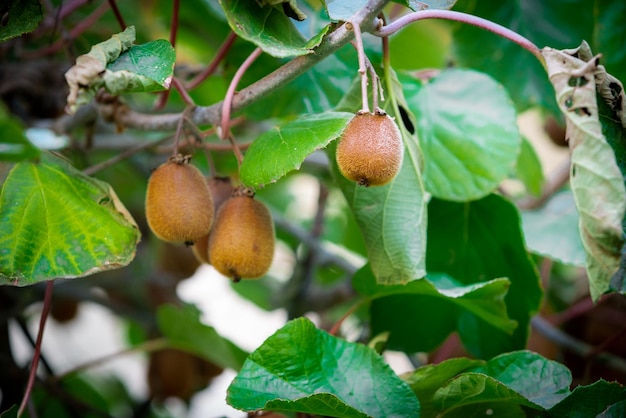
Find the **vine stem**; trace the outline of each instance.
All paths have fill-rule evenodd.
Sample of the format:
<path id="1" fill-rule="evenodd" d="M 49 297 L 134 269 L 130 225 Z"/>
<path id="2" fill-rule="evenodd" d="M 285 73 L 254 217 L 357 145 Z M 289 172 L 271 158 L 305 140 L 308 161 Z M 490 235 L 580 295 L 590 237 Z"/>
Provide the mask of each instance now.
<path id="1" fill-rule="evenodd" d="M 32 393 L 36 376 L 41 353 L 42 340 L 46 322 L 50 310 L 54 281 L 51 280 L 46 283 L 46 289 L 45 289 L 43 305 L 35 347 L 30 371 L 26 389 L 22 401 L 18 410 L 17 416 L 20 417 L 23 413 Z"/>
<path id="2" fill-rule="evenodd" d="M 246 59 L 241 65 L 236 72 L 228 87 L 227 92 L 222 105 L 221 122 L 221 128 L 220 139 L 228 139 L 230 136 L 230 130 L 229 125 L 233 99 L 238 84 L 246 71 L 251 65 L 263 52 L 261 48 L 257 47 Z"/>
<path id="3" fill-rule="evenodd" d="M 357 302 L 349 308 L 335 324 L 329 329 L 328 334 L 335 336 L 338 334 L 340 328 L 344 321 L 363 305 L 371 300 L 366 298 L 361 300 Z"/>
<path id="4" fill-rule="evenodd" d="M 545 68 L 545 60 L 541 54 L 541 50 L 536 45 L 526 38 L 515 32 L 494 22 L 475 16 L 461 12 L 446 10 L 423 10 L 407 14 L 371 33 L 377 36 L 386 37 L 391 35 L 409 24 L 420 20 L 429 19 L 441 19 L 461 22 L 490 31 L 517 44 L 531 53 L 538 59 Z"/>
<path id="5" fill-rule="evenodd" d="M 120 25 L 122 30 L 125 30 L 127 26 L 119 9 L 115 0 L 108 0 L 108 2 L 117 20 Z"/>
<path id="6" fill-rule="evenodd" d="M 367 90 L 368 82 L 366 60 L 366 56 L 364 50 L 361 31 L 359 24 L 348 21 L 346 24 L 347 29 L 354 31 L 354 43 L 357 51 L 359 67 L 358 69 L 361 79 L 362 108 L 359 113 L 368 113 L 370 112 L 368 100 L 368 88 Z"/>

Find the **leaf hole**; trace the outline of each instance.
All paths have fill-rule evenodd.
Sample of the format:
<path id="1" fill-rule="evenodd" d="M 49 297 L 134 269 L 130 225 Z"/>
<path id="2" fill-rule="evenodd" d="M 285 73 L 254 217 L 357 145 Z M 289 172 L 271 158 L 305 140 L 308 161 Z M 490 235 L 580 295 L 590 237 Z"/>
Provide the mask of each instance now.
<path id="1" fill-rule="evenodd" d="M 107 196 L 103 196 L 103 197 L 99 199 L 98 204 L 101 205 L 106 205 L 110 203 L 111 199 Z"/>
<path id="2" fill-rule="evenodd" d="M 415 129 L 414 125 L 410 119 L 409 115 L 403 106 L 398 106 L 398 108 L 402 121 L 402 122 L 407 130 L 410 134 L 414 134 L 415 133 Z"/>
<path id="3" fill-rule="evenodd" d="M 580 87 L 584 86 L 589 83 L 589 81 L 586 77 L 582 76 L 578 77 L 570 77 L 568 81 L 568 85 L 571 87 Z"/>

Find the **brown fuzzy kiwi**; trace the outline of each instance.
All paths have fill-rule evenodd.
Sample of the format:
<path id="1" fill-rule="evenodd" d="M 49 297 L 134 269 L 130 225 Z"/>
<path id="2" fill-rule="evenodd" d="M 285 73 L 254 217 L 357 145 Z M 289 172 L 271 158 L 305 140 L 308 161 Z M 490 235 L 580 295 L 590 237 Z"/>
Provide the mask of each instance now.
<path id="1" fill-rule="evenodd" d="M 212 226 L 214 213 L 213 200 L 205 179 L 198 169 L 189 164 L 190 156 L 178 156 L 170 158 L 167 162 L 158 167 L 152 174 L 149 179 L 146 196 L 146 216 L 149 227 L 158 238 L 166 242 L 191 244 L 197 239 L 208 234 Z"/>
<path id="2" fill-rule="evenodd" d="M 394 120 L 383 111 L 379 110 L 374 113 L 357 113 L 347 125 L 337 146 L 336 159 L 339 169 L 343 176 L 364 186 L 384 185 L 393 179 L 400 169 L 402 163 L 404 148 L 400 131 Z"/>
<path id="3" fill-rule="evenodd" d="M 218 212 L 220 206 L 232 196 L 234 189 L 229 177 L 211 177 L 206 180 L 213 199 L 214 207 L 214 213 Z M 195 241 L 192 250 L 197 260 L 203 263 L 210 264 L 208 253 L 208 242 L 210 233 Z"/>
<path id="4" fill-rule="evenodd" d="M 248 188 L 237 188 L 233 194 L 220 208 L 217 214 L 214 227 L 209 238 L 208 254 L 212 265 L 222 274 L 231 278 L 236 282 L 243 278 L 258 278 L 267 273 L 273 260 L 274 250 L 274 224 L 268 209 L 263 203 L 254 199 L 254 193 Z"/>

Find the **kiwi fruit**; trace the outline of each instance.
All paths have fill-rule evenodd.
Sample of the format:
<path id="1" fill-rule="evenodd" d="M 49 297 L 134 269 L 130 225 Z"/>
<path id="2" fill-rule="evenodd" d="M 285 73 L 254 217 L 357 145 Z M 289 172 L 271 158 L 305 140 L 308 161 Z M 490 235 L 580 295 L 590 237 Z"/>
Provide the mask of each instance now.
<path id="1" fill-rule="evenodd" d="M 153 171 L 148 182 L 146 197 L 146 218 L 149 226 L 153 233 L 160 239 L 167 242 L 192 244 L 196 240 L 208 234 L 212 226 L 214 214 L 213 199 L 204 177 L 197 168 L 189 164 L 190 156 L 179 155 L 173 157 Z"/>
<path id="2" fill-rule="evenodd" d="M 237 282 L 243 278 L 251 279 L 260 277 L 267 273 L 273 260 L 275 242 L 273 221 L 267 207 L 261 202 L 254 199 L 254 194 L 252 190 L 244 187 L 239 187 L 234 191 L 232 196 L 222 205 L 217 213 L 214 227 L 210 235 L 208 245 L 208 256 L 211 263 L 217 271 Z"/>
<path id="3" fill-rule="evenodd" d="M 234 189 L 229 177 L 211 177 L 206 180 L 213 199 L 214 213 L 217 213 L 221 205 L 232 196 Z M 197 259 L 202 263 L 210 264 L 208 256 L 208 242 L 210 233 L 203 236 L 194 242 L 192 249 L 193 253 Z"/>
<path id="4" fill-rule="evenodd" d="M 337 146 L 336 155 L 336 160 L 340 171 L 343 176 L 364 186 L 384 185 L 393 179 L 397 174 L 401 167 L 404 151 L 402 139 L 400 131 L 394 120 L 382 110 L 378 110 L 373 113 L 365 112 L 356 114 L 347 125 Z"/>

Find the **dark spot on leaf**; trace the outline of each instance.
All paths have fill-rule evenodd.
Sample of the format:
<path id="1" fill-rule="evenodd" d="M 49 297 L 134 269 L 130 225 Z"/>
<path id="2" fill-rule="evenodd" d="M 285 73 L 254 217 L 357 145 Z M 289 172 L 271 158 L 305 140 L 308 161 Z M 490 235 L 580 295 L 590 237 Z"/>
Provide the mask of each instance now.
<path id="1" fill-rule="evenodd" d="M 109 203 L 110 202 L 110 198 L 107 196 L 103 196 L 105 197 L 100 198 L 98 202 L 99 205 L 105 205 Z"/>
<path id="2" fill-rule="evenodd" d="M 576 165 L 572 165 L 571 176 L 572 178 L 576 176 Z"/>
<path id="3" fill-rule="evenodd" d="M 398 106 L 398 109 L 403 123 L 405 127 L 410 134 L 414 134 L 415 132 L 415 128 L 408 114 L 404 108 L 403 106 Z"/>
<path id="4" fill-rule="evenodd" d="M 186 247 L 189 247 L 194 245 L 194 242 L 192 241 L 185 241 L 185 243 L 184 243 Z"/>
<path id="5" fill-rule="evenodd" d="M 573 99 L 570 95 L 570 97 L 566 99 L 564 104 L 568 109 L 572 107 L 573 103 Z"/>
<path id="6" fill-rule="evenodd" d="M 580 116 L 592 116 L 592 114 L 587 107 L 580 107 L 582 108 L 577 108 L 575 111 L 576 114 Z"/>

